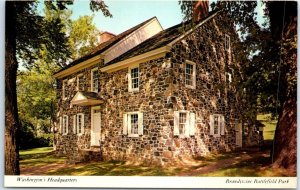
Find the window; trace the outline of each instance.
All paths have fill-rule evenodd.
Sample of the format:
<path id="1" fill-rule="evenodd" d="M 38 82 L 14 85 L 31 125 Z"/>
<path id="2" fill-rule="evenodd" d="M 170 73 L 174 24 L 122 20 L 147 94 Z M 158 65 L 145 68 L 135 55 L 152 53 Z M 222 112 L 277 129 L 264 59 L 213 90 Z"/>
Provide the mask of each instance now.
<path id="1" fill-rule="evenodd" d="M 64 100 L 67 98 L 67 80 L 63 80 L 62 89 L 62 96 Z"/>
<path id="2" fill-rule="evenodd" d="M 94 92 L 98 92 L 99 90 L 99 75 L 98 68 L 94 68 L 91 72 L 91 91 Z"/>
<path id="3" fill-rule="evenodd" d="M 226 34 L 225 35 L 225 48 L 226 50 L 230 50 L 230 36 Z"/>
<path id="4" fill-rule="evenodd" d="M 84 133 L 84 114 L 82 113 L 78 114 L 77 115 L 77 134 L 80 135 Z"/>
<path id="5" fill-rule="evenodd" d="M 139 112 L 131 112 L 123 114 L 123 134 L 126 135 L 128 134 L 129 137 L 138 137 L 139 135 L 143 135 L 143 113 Z"/>
<path id="6" fill-rule="evenodd" d="M 185 130 L 187 126 L 186 127 L 187 123 L 187 113 L 179 113 L 179 134 L 184 134 L 185 132 Z"/>
<path id="7" fill-rule="evenodd" d="M 188 87 L 195 89 L 196 87 L 196 73 L 195 68 L 196 70 L 196 64 L 193 62 L 187 60 L 185 64 L 185 85 Z"/>
<path id="8" fill-rule="evenodd" d="M 212 114 L 214 115 L 210 115 L 210 135 L 213 135 L 215 137 L 221 137 L 219 136 L 224 135 L 224 131 L 225 123 L 224 116 L 221 114 Z"/>
<path id="9" fill-rule="evenodd" d="M 194 136 L 195 132 L 195 113 L 186 111 L 174 111 L 174 135 L 176 136 L 185 137 Z"/>
<path id="10" fill-rule="evenodd" d="M 135 67 L 133 68 L 129 68 L 129 89 L 130 93 L 132 91 L 138 91 L 139 89 L 139 67 Z"/>
<path id="11" fill-rule="evenodd" d="M 66 115 L 63 116 L 62 127 L 62 133 L 65 134 L 63 135 L 68 134 L 68 116 Z"/>
<path id="12" fill-rule="evenodd" d="M 83 74 L 81 74 L 77 76 L 77 90 L 80 91 L 84 91 L 84 78 Z"/>

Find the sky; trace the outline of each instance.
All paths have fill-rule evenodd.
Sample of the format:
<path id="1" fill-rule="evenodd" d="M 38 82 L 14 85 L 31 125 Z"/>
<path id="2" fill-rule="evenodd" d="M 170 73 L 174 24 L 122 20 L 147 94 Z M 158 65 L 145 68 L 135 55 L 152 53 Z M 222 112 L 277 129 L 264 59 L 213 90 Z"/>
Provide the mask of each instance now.
<path id="1" fill-rule="evenodd" d="M 108 17 L 104 17 L 101 11 L 93 13 L 89 7 L 89 0 L 75 0 L 73 5 L 69 6 L 73 11 L 72 19 L 76 20 L 79 16 L 90 15 L 95 14 L 94 23 L 100 31 L 106 31 L 110 32 L 114 34 L 119 34 L 124 31 L 146 20 L 155 16 L 157 17 L 161 25 L 165 29 L 180 23 L 183 19 L 183 17 L 178 0 L 139 0 L 105 0 L 106 5 L 113 16 L 112 18 Z M 263 22 L 262 14 L 263 12 L 263 8 L 259 2 L 257 9 L 258 15 L 258 19 L 259 23 Z M 41 11 L 42 7 L 39 7 L 40 11 Z M 216 1 L 214 0 L 209 3 Z"/>

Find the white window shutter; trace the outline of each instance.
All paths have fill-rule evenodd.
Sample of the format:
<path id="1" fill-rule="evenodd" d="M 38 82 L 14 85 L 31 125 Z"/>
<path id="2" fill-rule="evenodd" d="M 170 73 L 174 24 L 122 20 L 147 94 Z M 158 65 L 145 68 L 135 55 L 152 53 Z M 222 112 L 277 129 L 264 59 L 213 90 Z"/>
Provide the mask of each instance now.
<path id="1" fill-rule="evenodd" d="M 127 135 L 127 130 L 128 132 L 127 128 L 128 130 L 128 114 L 123 114 L 123 134 L 126 135 Z"/>
<path id="2" fill-rule="evenodd" d="M 62 131 L 62 117 L 60 117 L 59 120 L 59 132 L 61 135 Z"/>
<path id="3" fill-rule="evenodd" d="M 84 129 L 85 123 L 84 118 L 84 114 L 82 114 L 82 126 L 80 126 L 81 128 L 82 133 L 84 133 Z"/>
<path id="4" fill-rule="evenodd" d="M 76 126 L 77 123 L 76 119 L 76 115 L 73 115 L 73 134 L 76 134 L 77 133 Z"/>
<path id="5" fill-rule="evenodd" d="M 177 136 L 179 135 L 179 111 L 174 111 L 174 135 Z"/>
<path id="6" fill-rule="evenodd" d="M 193 67 L 193 80 L 192 78 L 193 82 L 192 80 L 193 84 L 192 82 L 194 88 L 196 88 L 196 64 L 194 64 Z"/>
<path id="7" fill-rule="evenodd" d="M 190 120 L 189 123 L 190 121 L 189 130 L 189 134 L 190 136 L 194 136 L 195 134 L 195 113 L 190 113 L 189 116 Z"/>
<path id="8" fill-rule="evenodd" d="M 189 112 L 187 112 L 186 115 L 186 124 L 185 131 L 184 132 L 185 136 L 189 136 L 190 130 L 190 125 Z"/>
<path id="9" fill-rule="evenodd" d="M 223 114 L 221 117 L 220 115 L 221 123 L 220 121 L 221 125 L 220 127 L 221 129 L 221 135 L 224 135 L 225 125 L 225 120 Z"/>
<path id="10" fill-rule="evenodd" d="M 144 113 L 140 112 L 138 114 L 138 133 L 139 135 L 143 135 L 143 114 Z"/>
<path id="11" fill-rule="evenodd" d="M 69 119 L 68 115 L 67 117 L 66 115 L 66 134 L 68 134 L 69 122 L 68 124 Z"/>
<path id="12" fill-rule="evenodd" d="M 214 115 L 210 115 L 210 135 L 214 135 Z"/>

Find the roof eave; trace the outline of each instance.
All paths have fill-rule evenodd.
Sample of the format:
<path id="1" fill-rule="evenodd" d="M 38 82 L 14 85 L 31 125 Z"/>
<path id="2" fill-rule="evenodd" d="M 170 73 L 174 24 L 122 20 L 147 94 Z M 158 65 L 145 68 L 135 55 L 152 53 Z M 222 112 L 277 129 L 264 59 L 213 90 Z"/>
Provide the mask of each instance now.
<path id="1" fill-rule="evenodd" d="M 103 55 L 97 55 L 80 63 L 71 67 L 61 71 L 53 75 L 56 79 L 62 78 L 76 72 L 88 67 L 89 67 L 97 63 L 103 59 Z"/>
<path id="2" fill-rule="evenodd" d="M 126 68 L 132 65 L 138 64 L 144 62 L 162 57 L 164 57 L 166 53 L 168 53 L 169 52 L 171 48 L 168 46 L 164 46 L 159 48 L 158 48 L 140 55 L 135 56 L 119 62 L 114 63 L 110 65 L 104 67 L 100 69 L 102 71 L 100 72 L 105 72 L 110 73 L 121 69 Z"/>

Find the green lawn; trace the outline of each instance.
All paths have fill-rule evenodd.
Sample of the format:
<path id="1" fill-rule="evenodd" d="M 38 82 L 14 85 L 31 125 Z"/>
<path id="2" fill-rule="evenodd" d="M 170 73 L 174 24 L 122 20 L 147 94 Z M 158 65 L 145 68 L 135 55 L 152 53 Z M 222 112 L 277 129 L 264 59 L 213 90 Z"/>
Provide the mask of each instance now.
<path id="1" fill-rule="evenodd" d="M 193 164 L 174 167 L 150 167 L 128 164 L 122 161 L 113 161 L 93 162 L 74 164 L 66 164 L 66 158 L 56 156 L 52 150 L 53 149 L 48 147 L 46 148 L 39 148 L 28 150 L 20 151 L 20 159 L 21 175 L 61 175 L 84 176 L 94 176 L 92 175 L 101 176 L 179 176 L 183 175 L 198 176 L 285 176 L 290 175 L 278 170 L 274 171 L 268 166 L 269 156 L 268 158 L 269 153 L 266 149 L 257 156 L 252 158 L 251 154 L 258 152 L 234 152 L 214 155 L 207 157 L 198 158 Z M 227 164 L 215 168 L 211 167 L 207 173 L 200 170 L 214 165 L 219 162 L 227 162 Z M 244 154 L 249 154 L 252 159 L 242 160 L 238 160 L 239 157 Z"/>
<path id="2" fill-rule="evenodd" d="M 268 141 L 269 140 L 273 140 L 276 127 L 277 121 L 278 120 L 272 120 L 271 115 L 272 114 L 260 114 L 257 116 L 257 120 L 259 120 L 261 122 L 265 125 L 264 130 L 264 140 Z"/>

